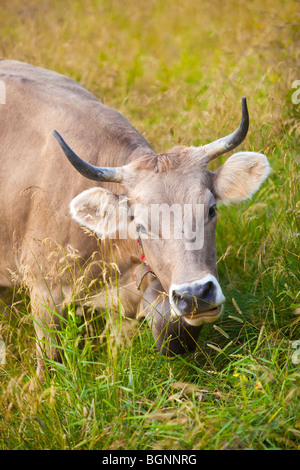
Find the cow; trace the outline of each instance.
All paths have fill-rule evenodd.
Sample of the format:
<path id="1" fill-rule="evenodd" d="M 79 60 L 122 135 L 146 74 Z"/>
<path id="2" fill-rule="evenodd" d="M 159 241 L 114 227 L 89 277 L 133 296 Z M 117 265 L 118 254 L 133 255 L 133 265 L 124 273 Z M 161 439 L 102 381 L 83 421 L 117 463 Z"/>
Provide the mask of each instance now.
<path id="1" fill-rule="evenodd" d="M 245 138 L 250 124 L 246 99 L 242 97 L 242 119 L 234 133 L 202 146 L 178 146 L 159 154 L 123 115 L 102 103 L 77 82 L 58 73 L 17 61 L 1 59 L 0 64 L 0 80 L 5 86 L 5 104 L 1 104 L 0 144 L 1 148 L 0 201 L 0 234 L 1 246 L 0 269 L 0 286 L 23 285 L 28 289 L 37 342 L 37 376 L 44 378 L 44 355 L 58 360 L 59 354 L 46 335 L 49 328 L 60 329 L 60 319 L 66 305 L 73 302 L 83 305 L 82 289 L 88 286 L 88 297 L 97 309 L 121 309 L 126 318 L 136 319 L 144 316 L 151 328 L 158 351 L 167 356 L 194 350 L 203 324 L 217 321 L 221 316 L 225 299 L 218 279 L 215 235 L 217 218 L 216 204 L 242 201 L 252 196 L 268 176 L 270 169 L 266 156 L 260 153 L 243 151 L 233 154 L 215 172 L 206 169 L 210 161 L 236 148 Z M 157 209 L 174 206 L 188 209 L 190 229 L 186 231 L 180 223 L 175 237 L 178 220 L 169 220 L 170 232 L 168 237 L 161 236 L 164 220 L 157 225 L 154 221 Z M 112 299 L 108 306 L 106 293 L 107 286 L 111 287 Z M 114 271 L 113 280 L 108 280 L 110 271 Z"/>

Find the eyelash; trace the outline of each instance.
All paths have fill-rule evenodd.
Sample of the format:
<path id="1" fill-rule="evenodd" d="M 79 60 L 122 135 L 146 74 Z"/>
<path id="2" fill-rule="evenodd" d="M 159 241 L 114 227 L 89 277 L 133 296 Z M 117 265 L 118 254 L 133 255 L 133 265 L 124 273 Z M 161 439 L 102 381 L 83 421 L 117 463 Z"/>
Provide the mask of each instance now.
<path id="1" fill-rule="evenodd" d="M 214 218 L 217 214 L 217 209 L 216 205 L 214 205 L 210 207 L 208 213 L 208 215 L 210 219 Z"/>

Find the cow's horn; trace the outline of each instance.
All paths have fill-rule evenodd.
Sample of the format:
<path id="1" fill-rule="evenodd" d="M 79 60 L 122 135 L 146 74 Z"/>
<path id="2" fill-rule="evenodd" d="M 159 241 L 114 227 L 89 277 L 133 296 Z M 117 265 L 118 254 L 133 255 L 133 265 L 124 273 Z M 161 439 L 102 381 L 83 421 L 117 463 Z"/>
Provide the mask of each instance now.
<path id="1" fill-rule="evenodd" d="M 70 162 L 78 172 L 82 174 L 85 177 L 96 181 L 117 182 L 122 182 L 122 167 L 100 167 L 94 166 L 86 162 L 76 155 L 73 150 L 69 147 L 59 133 L 54 129 L 53 134 Z"/>
<path id="2" fill-rule="evenodd" d="M 231 134 L 227 136 L 217 140 L 202 147 L 211 160 L 235 148 L 242 143 L 246 136 L 248 131 L 249 125 L 249 117 L 247 105 L 246 97 L 243 97 L 241 101 L 242 107 L 242 116 L 240 124 L 238 128 Z"/>

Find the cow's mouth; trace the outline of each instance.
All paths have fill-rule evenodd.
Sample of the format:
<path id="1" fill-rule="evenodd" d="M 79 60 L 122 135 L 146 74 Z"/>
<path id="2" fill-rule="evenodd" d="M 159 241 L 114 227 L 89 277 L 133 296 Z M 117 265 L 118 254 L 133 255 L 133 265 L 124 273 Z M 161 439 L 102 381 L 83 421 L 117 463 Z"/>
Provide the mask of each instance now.
<path id="1" fill-rule="evenodd" d="M 221 304 L 220 306 L 212 308 L 206 311 L 199 312 L 190 314 L 191 315 L 184 315 L 184 318 L 186 322 L 194 326 L 198 326 L 205 323 L 210 323 L 214 321 L 221 316 L 223 310 L 223 306 Z"/>

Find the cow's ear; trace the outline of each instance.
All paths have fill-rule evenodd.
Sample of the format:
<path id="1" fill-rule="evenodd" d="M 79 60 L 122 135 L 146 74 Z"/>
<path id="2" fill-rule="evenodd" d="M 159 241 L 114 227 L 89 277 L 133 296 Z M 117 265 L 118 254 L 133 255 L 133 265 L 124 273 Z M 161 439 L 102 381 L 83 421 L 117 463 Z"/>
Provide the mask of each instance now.
<path id="1" fill-rule="evenodd" d="M 270 168 L 269 163 L 265 155 L 253 152 L 239 152 L 228 158 L 222 167 L 217 170 L 214 175 L 214 180 L 213 191 L 217 200 L 225 203 L 228 202 L 237 202 L 251 197 L 259 188 L 262 182 L 266 179 L 270 172 Z"/>
<path id="2" fill-rule="evenodd" d="M 81 193 L 71 201 L 70 210 L 72 216 L 81 226 L 85 226 L 95 233 L 100 238 L 115 238 L 118 231 L 119 232 L 126 236 L 127 232 L 127 214 L 128 212 L 126 199 L 122 196 L 118 196 L 107 190 L 102 188 L 92 188 Z"/>

